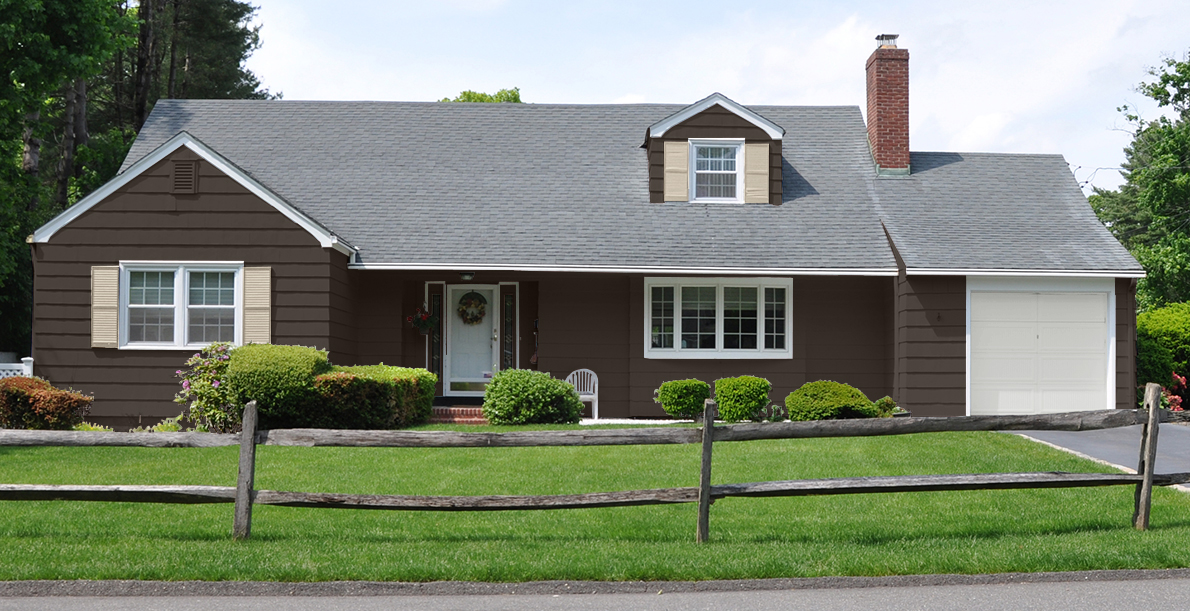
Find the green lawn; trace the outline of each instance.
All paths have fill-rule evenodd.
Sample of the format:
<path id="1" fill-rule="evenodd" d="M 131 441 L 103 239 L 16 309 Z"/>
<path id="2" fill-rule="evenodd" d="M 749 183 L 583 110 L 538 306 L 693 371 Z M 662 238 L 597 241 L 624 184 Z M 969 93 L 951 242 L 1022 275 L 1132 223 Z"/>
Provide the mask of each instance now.
<path id="1" fill-rule="evenodd" d="M 694 544 L 695 504 L 582 510 L 481 512 L 405 512 L 255 507 L 251 541 L 231 542 L 232 505 L 199 506 L 68 502 L 0 502 L 0 579 L 329 580 L 665 580 L 1190 567 L 1190 495 L 1163 489 L 1155 491 L 1151 531 L 1142 533 L 1130 528 L 1133 488 L 911 493 L 800 498 L 724 499 L 711 509 L 711 542 Z M 256 487 L 279 490 L 405 494 L 556 494 L 698 485 L 699 445 L 563 448 L 392 449 L 259 447 Z M 1104 468 L 1008 434 L 956 433 L 847 439 L 791 440 L 715 444 L 714 483 L 847 476 L 1020 471 L 1098 471 Z M 234 485 L 238 447 L 206 449 L 77 448 L 0 448 L 0 483 Z"/>

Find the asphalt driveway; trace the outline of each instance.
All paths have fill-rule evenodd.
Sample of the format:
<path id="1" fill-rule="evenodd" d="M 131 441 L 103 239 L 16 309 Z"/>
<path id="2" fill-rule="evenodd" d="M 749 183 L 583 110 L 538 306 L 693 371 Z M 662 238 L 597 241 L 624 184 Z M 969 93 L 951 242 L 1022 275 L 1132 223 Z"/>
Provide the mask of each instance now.
<path id="1" fill-rule="evenodd" d="M 1114 429 L 1075 432 L 1067 431 L 1020 431 L 1023 435 L 1059 446 L 1116 465 L 1135 470 L 1139 457 L 1142 424 Z M 1178 424 L 1165 424 L 1160 426 L 1158 434 L 1156 473 L 1177 473 L 1190 472 L 1190 427 Z"/>

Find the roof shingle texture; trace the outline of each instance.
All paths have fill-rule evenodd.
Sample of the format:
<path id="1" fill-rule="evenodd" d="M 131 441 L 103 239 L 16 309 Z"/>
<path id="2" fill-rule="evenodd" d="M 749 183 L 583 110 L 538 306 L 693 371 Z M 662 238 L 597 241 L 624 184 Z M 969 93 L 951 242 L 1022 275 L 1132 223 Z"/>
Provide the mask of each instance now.
<path id="1" fill-rule="evenodd" d="M 180 100 L 159 101 L 125 160 L 125 168 L 182 130 L 188 132 L 282 198 L 358 249 L 367 264 L 666 268 L 890 270 L 897 266 L 880 224 L 883 219 L 909 268 L 1140 269 L 1097 221 L 1059 156 L 914 154 L 914 176 L 902 179 L 876 179 L 858 107 L 750 107 L 784 128 L 783 204 L 649 204 L 646 152 L 641 148 L 646 127 L 684 107 L 679 105 L 573 105 Z"/>

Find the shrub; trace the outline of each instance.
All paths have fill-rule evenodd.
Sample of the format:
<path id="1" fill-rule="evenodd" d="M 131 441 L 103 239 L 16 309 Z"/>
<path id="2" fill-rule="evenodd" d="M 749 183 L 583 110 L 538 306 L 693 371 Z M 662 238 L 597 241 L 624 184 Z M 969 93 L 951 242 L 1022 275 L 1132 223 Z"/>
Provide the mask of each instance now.
<path id="1" fill-rule="evenodd" d="M 1154 340 L 1169 351 L 1172 361 L 1172 367 L 1169 371 L 1185 374 L 1190 370 L 1190 302 L 1186 303 L 1174 303 L 1164 307 L 1137 314 L 1138 354 L 1142 348 L 1140 337 L 1143 334 Z M 1151 380 L 1166 386 L 1170 381 L 1168 375 L 1158 380 Z"/>
<path id="2" fill-rule="evenodd" d="M 231 351 L 225 378 L 236 394 L 236 400 L 243 404 L 256 399 L 260 428 L 310 428 L 326 424 L 325 410 L 314 386 L 314 378 L 331 370 L 326 351 L 310 347 L 264 344 L 247 344 Z"/>
<path id="3" fill-rule="evenodd" d="M 432 406 L 438 379 L 436 375 L 424 369 L 389 366 L 382 364 L 377 365 L 342 367 L 335 367 L 334 371 L 348 372 L 357 376 L 382 382 L 389 386 L 393 403 L 393 422 L 387 428 L 408 426 L 427 422 L 432 414 Z"/>
<path id="4" fill-rule="evenodd" d="M 710 385 L 700 380 L 694 379 L 665 381 L 654 392 L 654 401 L 661 404 L 665 412 L 672 417 L 690 419 L 699 418 L 703 412 L 706 399 L 710 397 Z"/>
<path id="5" fill-rule="evenodd" d="M 579 421 L 583 406 L 574 387 L 567 382 L 553 378 L 548 373 L 519 369 L 508 369 L 499 372 L 492 377 L 484 393 L 483 414 L 490 423 L 508 425 L 547 423 L 575 423 Z"/>
<path id="6" fill-rule="evenodd" d="M 112 428 L 84 421 L 73 426 L 72 430 L 76 431 L 91 432 L 113 432 Z"/>
<path id="7" fill-rule="evenodd" d="M 785 402 L 791 420 L 799 421 L 856 418 L 870 418 L 879 416 L 878 410 L 863 392 L 849 385 L 832 381 L 817 381 L 807 383 L 787 396 Z"/>
<path id="8" fill-rule="evenodd" d="M 733 378 L 724 378 L 715 381 L 715 397 L 718 408 L 719 418 L 727 422 L 737 422 L 747 419 L 759 419 L 758 414 L 769 406 L 769 394 L 772 387 L 770 382 L 766 379 L 752 376 L 741 376 Z"/>
<path id="9" fill-rule="evenodd" d="M 885 418 L 892 417 L 892 415 L 898 411 L 898 407 L 895 401 L 890 396 L 885 396 L 873 402 L 873 407 L 875 408 L 878 417 Z"/>
<path id="10" fill-rule="evenodd" d="M 93 398 L 70 390 L 57 389 L 43 379 L 18 376 L 0 379 L 0 428 L 68 430 L 82 422 L 89 411 Z"/>
<path id="11" fill-rule="evenodd" d="M 185 362 L 186 370 L 177 370 L 176 375 L 182 379 L 182 389 L 175 397 L 174 402 L 189 406 L 188 419 L 196 424 L 199 430 L 213 432 L 234 432 L 240 428 L 243 406 L 231 385 L 226 381 L 232 347 L 230 343 L 214 343 L 195 354 Z"/>
<path id="12" fill-rule="evenodd" d="M 143 426 L 130 429 L 129 432 L 137 433 L 154 432 L 183 432 L 185 429 L 182 423 L 185 414 L 179 414 L 178 416 L 164 419 L 160 422 L 151 426 Z"/>
<path id="13" fill-rule="evenodd" d="M 1147 332 L 1138 328 L 1137 337 L 1137 399 L 1138 403 L 1143 401 L 1144 390 L 1146 383 L 1155 383 L 1165 387 L 1169 386 L 1172 381 L 1171 373 L 1174 372 L 1173 356 L 1169 349 Z"/>

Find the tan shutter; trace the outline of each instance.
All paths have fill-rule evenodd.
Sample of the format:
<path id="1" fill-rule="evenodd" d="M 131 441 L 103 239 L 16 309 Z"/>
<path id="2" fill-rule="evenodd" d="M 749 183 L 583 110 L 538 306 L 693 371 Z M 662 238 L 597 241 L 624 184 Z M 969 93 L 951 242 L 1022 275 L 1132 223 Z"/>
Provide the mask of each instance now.
<path id="1" fill-rule="evenodd" d="M 745 148 L 745 156 L 744 199 L 745 203 L 769 203 L 769 143 L 746 143 Z"/>
<path id="2" fill-rule="evenodd" d="M 664 200 L 668 202 L 675 201 L 689 201 L 689 146 L 688 142 L 666 141 L 664 145 Z"/>
<path id="3" fill-rule="evenodd" d="M 244 296 L 242 343 L 271 343 L 271 267 L 244 267 L 243 272 Z"/>
<path id="4" fill-rule="evenodd" d="M 119 279 L 119 266 L 91 266 L 91 348 L 118 348 Z"/>

